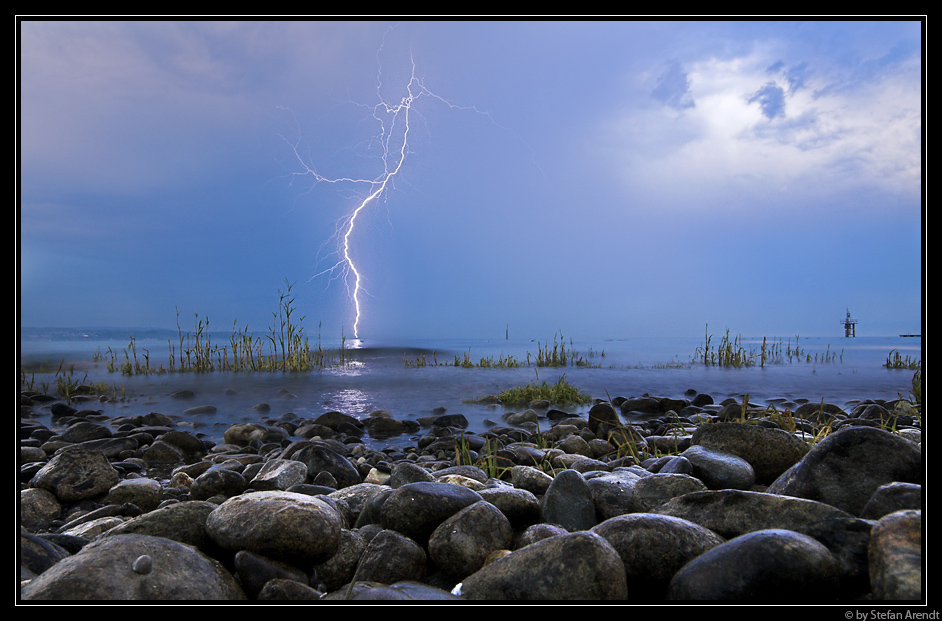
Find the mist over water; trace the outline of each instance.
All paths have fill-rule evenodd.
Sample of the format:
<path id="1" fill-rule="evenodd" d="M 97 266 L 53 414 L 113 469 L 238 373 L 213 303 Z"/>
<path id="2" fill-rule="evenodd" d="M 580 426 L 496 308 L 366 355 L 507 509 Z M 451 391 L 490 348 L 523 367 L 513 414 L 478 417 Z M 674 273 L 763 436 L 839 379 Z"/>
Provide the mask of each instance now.
<path id="1" fill-rule="evenodd" d="M 179 426 L 218 442 L 231 423 L 271 421 L 289 413 L 308 420 L 333 409 L 362 419 L 375 410 L 386 410 L 396 419 L 413 420 L 431 415 L 433 410 L 464 414 L 470 422 L 469 431 L 480 432 L 501 423 L 505 409 L 464 402 L 532 382 L 552 384 L 564 375 L 569 382 L 594 398 L 656 396 L 683 398 L 687 390 L 710 394 L 718 402 L 730 396 L 739 399 L 747 393 L 754 404 L 802 400 L 829 402 L 843 406 L 850 400 L 891 399 L 909 395 L 914 371 L 884 368 L 889 353 L 897 349 L 903 358 L 923 359 L 921 337 L 800 337 L 801 359 L 731 369 L 691 362 L 703 338 L 565 339 L 565 344 L 592 366 L 535 367 L 539 347 L 552 347 L 552 340 L 511 340 L 449 339 L 408 342 L 355 342 L 347 352 L 352 362 L 311 372 L 252 372 L 164 373 L 130 376 L 108 371 L 104 361 L 94 361 L 95 354 L 113 350 L 120 364 L 129 345 L 128 330 L 44 331 L 25 329 L 21 336 L 20 366 L 45 361 L 47 372 L 26 375 L 35 388 L 54 392 L 56 371 L 71 372 L 73 379 L 112 385 L 121 399 L 109 402 L 91 401 L 78 405 L 114 417 L 159 412 L 174 418 Z M 146 351 L 153 366 L 168 368 L 169 347 L 165 333 L 135 331 L 135 348 L 140 359 Z M 513 356 L 523 365 L 518 368 L 456 368 L 453 361 L 466 357 L 473 363 Z M 409 446 L 423 432 L 378 440 L 363 437 L 370 446 Z M 214 414 L 183 414 L 186 409 L 202 405 L 216 406 Z M 760 350 L 762 337 L 739 341 L 744 349 Z M 170 396 L 181 389 L 196 392 L 196 397 L 184 400 Z M 562 408 L 583 414 L 587 407 Z M 259 412 L 257 405 L 267 404 L 269 411 Z M 781 341 L 794 347 L 795 337 Z M 418 359 L 429 366 L 413 366 Z"/>

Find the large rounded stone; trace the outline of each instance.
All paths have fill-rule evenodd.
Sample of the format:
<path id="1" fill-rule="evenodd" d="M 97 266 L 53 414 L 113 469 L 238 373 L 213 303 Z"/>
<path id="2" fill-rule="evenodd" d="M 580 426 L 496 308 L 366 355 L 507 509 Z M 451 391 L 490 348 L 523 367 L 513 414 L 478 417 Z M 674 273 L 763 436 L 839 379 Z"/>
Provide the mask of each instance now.
<path id="1" fill-rule="evenodd" d="M 403 485 L 391 492 L 382 505 L 380 512 L 380 520 L 384 528 L 395 530 L 423 545 L 427 543 L 429 536 L 443 521 L 465 507 L 483 499 L 478 493 L 466 487 L 437 482 L 420 482 Z"/>
<path id="2" fill-rule="evenodd" d="M 513 530 L 509 521 L 499 509 L 485 501 L 479 501 L 461 510 L 441 523 L 431 535 L 428 545 L 429 556 L 442 572 L 450 576 L 461 578 L 469 575 L 482 567 L 485 559 L 491 552 L 510 548 L 513 538 Z"/>
<path id="3" fill-rule="evenodd" d="M 612 428 L 619 426 L 621 422 L 614 408 L 611 404 L 602 402 L 594 405 L 588 412 L 588 427 L 593 433 L 597 433 L 600 426 L 605 426 Z"/>
<path id="4" fill-rule="evenodd" d="M 808 453 L 811 447 L 802 440 L 782 429 L 764 427 L 749 424 L 717 422 L 719 423 L 701 425 L 692 435 L 691 444 L 707 447 L 719 451 L 735 455 L 747 461 L 753 468 L 757 483 L 769 484 Z"/>
<path id="5" fill-rule="evenodd" d="M 310 564 L 324 562 L 335 553 L 339 544 L 342 518 L 339 512 L 326 502 L 316 497 L 281 491 L 249 492 L 229 499 L 209 514 L 206 521 L 206 529 L 211 538 L 222 547 L 229 550 L 247 550 L 291 563 Z"/>
<path id="6" fill-rule="evenodd" d="M 678 517 L 694 522 L 727 538 L 735 537 L 749 532 L 768 529 L 796 529 L 810 522 L 818 520 L 853 517 L 847 513 L 829 505 L 809 500 L 765 493 L 736 490 L 712 490 L 690 493 L 674 498 L 652 511 L 656 513 Z"/>
<path id="7" fill-rule="evenodd" d="M 513 487 L 531 492 L 535 495 L 544 495 L 553 481 L 553 478 L 541 470 L 532 466 L 522 465 L 512 466 L 510 473 Z"/>
<path id="8" fill-rule="evenodd" d="M 922 486 L 911 483 L 894 482 L 879 487 L 861 511 L 861 518 L 871 520 L 877 520 L 891 513 L 904 510 L 920 510 L 922 506 Z"/>
<path id="9" fill-rule="evenodd" d="M 121 481 L 109 490 L 107 498 L 110 503 L 117 504 L 131 503 L 135 505 L 145 512 L 151 511 L 157 508 L 161 501 L 161 486 L 159 482 L 153 479 L 141 477 Z"/>
<path id="10" fill-rule="evenodd" d="M 65 502 L 72 502 L 97 496 L 106 492 L 119 481 L 119 474 L 99 450 L 76 446 L 65 448 L 57 454 L 36 473 L 30 482 L 30 486 L 46 489 L 56 495 L 59 500 Z"/>
<path id="11" fill-rule="evenodd" d="M 633 420 L 639 414 L 652 414 L 660 412 L 660 400 L 653 397 L 641 397 L 639 398 L 627 399 L 621 402 L 620 407 L 621 412 L 627 420 Z"/>
<path id="12" fill-rule="evenodd" d="M 531 492 L 506 485 L 484 488 L 478 492 L 482 498 L 496 507 L 506 516 L 514 529 L 519 530 L 540 521 L 540 512 L 539 499 Z"/>
<path id="13" fill-rule="evenodd" d="M 265 462 L 259 471 L 249 483 L 249 487 L 258 491 L 286 490 L 294 485 L 303 484 L 307 478 L 307 465 L 295 460 L 272 459 Z"/>
<path id="14" fill-rule="evenodd" d="M 536 523 L 526 528 L 521 532 L 517 533 L 514 538 L 513 549 L 517 550 L 536 542 L 547 538 L 569 533 L 568 531 L 560 526 L 551 524 L 541 523 Z"/>
<path id="15" fill-rule="evenodd" d="M 732 489 L 749 490 L 755 482 L 755 472 L 749 462 L 735 455 L 699 445 L 694 445 L 683 451 L 680 455 L 686 459 L 693 465 L 693 475 L 702 480 L 709 489 Z"/>
<path id="16" fill-rule="evenodd" d="M 670 580 L 685 564 L 707 551 L 725 542 L 724 538 L 709 530 L 687 520 L 663 515 L 636 513 L 611 518 L 594 527 L 591 531 L 605 538 L 616 550 L 623 561 L 628 587 L 629 596 L 632 601 L 654 601 L 663 599 Z"/>
<path id="17" fill-rule="evenodd" d="M 414 463 L 409 461 L 403 461 L 395 465 L 392 469 L 390 476 L 384 483 L 392 488 L 397 488 L 405 484 L 417 482 L 430 482 L 435 480 L 433 476 L 429 471 Z"/>
<path id="18" fill-rule="evenodd" d="M 707 551 L 686 564 L 672 579 L 668 588 L 668 600 L 700 600 L 745 601 L 768 603 L 819 603 L 833 600 L 838 592 L 840 577 L 840 565 L 826 547 L 812 538 L 793 531 L 772 529 L 753 532 L 730 540 Z"/>
<path id="19" fill-rule="evenodd" d="M 72 424 L 63 431 L 60 436 L 64 442 L 77 443 L 93 440 L 112 437 L 112 431 L 107 427 L 100 424 L 88 421 L 81 420 Z"/>
<path id="20" fill-rule="evenodd" d="M 190 485 L 189 489 L 191 497 L 197 500 L 205 500 L 215 496 L 232 497 L 242 493 L 247 488 L 247 482 L 240 472 L 221 467 L 213 467 L 197 477 Z"/>
<path id="21" fill-rule="evenodd" d="M 359 428 L 363 428 L 363 423 L 356 418 L 336 411 L 330 411 L 318 416 L 312 423 L 322 425 L 335 430 L 342 424 L 347 424 L 355 426 Z"/>
<path id="22" fill-rule="evenodd" d="M 21 571 L 21 579 L 32 578 L 42 573 L 63 559 L 69 557 L 69 552 L 53 542 L 21 530 L 20 534 L 19 559 Z"/>
<path id="23" fill-rule="evenodd" d="M 251 598 L 255 599 L 268 581 L 276 579 L 292 580 L 309 587 L 308 576 L 304 571 L 280 561 L 272 559 L 245 550 L 241 550 L 235 554 L 233 561 L 236 576 L 245 593 Z"/>
<path id="24" fill-rule="evenodd" d="M 62 506 L 54 494 L 48 490 L 32 487 L 20 491 L 19 506 L 19 517 L 21 527 L 32 529 L 42 526 L 57 518 L 61 514 Z"/>
<path id="25" fill-rule="evenodd" d="M 626 513 L 642 513 L 652 511 L 664 503 L 676 497 L 689 493 L 706 490 L 706 486 L 700 479 L 686 474 L 666 473 L 664 471 L 644 477 L 640 477 L 633 487 L 631 511 Z"/>
<path id="26" fill-rule="evenodd" d="M 867 596 L 871 589 L 869 571 L 868 551 L 871 534 L 875 521 L 856 518 L 821 520 L 809 523 L 794 530 L 812 537 L 827 547 L 841 565 L 841 600 L 848 601 Z"/>
<path id="27" fill-rule="evenodd" d="M 256 599 L 262 601 L 316 601 L 321 599 L 324 594 L 317 590 L 294 580 L 277 578 L 274 578 L 266 582 Z"/>
<path id="28" fill-rule="evenodd" d="M 233 444 L 241 446 L 246 446 L 253 441 L 263 441 L 267 439 L 269 434 L 268 428 L 263 425 L 256 423 L 237 423 L 232 425 L 223 433 L 223 441 L 229 444 Z"/>
<path id="29" fill-rule="evenodd" d="M 587 479 L 586 483 L 591 493 L 595 508 L 596 516 L 599 521 L 603 521 L 615 516 L 632 512 L 634 488 L 643 477 L 634 472 L 626 471 L 618 471 L 595 476 Z"/>
<path id="30" fill-rule="evenodd" d="M 358 484 L 362 482 L 360 474 L 357 470 L 346 458 L 327 446 L 315 443 L 306 446 L 290 457 L 305 464 L 308 469 L 308 477 L 312 480 L 322 471 L 329 472 L 337 482 L 338 489 Z"/>
<path id="31" fill-rule="evenodd" d="M 596 523 L 596 510 L 592 492 L 582 474 L 574 470 L 568 469 L 557 474 L 541 501 L 542 522 L 559 525 L 571 532 L 591 529 Z"/>
<path id="32" fill-rule="evenodd" d="M 62 530 L 62 534 L 76 537 L 80 537 L 91 540 L 113 528 L 123 523 L 123 519 L 116 516 L 104 516 L 83 522 L 72 527 Z"/>
<path id="33" fill-rule="evenodd" d="M 396 531 L 385 529 L 373 536 L 362 555 L 355 574 L 357 580 L 390 584 L 405 580 L 423 581 L 427 573 L 427 553 L 418 543 Z"/>
<path id="34" fill-rule="evenodd" d="M 392 491 L 388 486 L 365 482 L 344 488 L 339 490 L 333 491 L 328 494 L 329 498 L 343 502 L 353 514 L 357 516 L 354 524 L 359 520 L 373 499 L 382 493 L 389 493 Z M 364 521 L 364 524 L 370 522 Z"/>
<path id="35" fill-rule="evenodd" d="M 354 530 L 343 529 L 337 551 L 330 559 L 314 567 L 317 579 L 329 591 L 333 591 L 348 583 L 352 580 L 361 557 L 367 546 L 367 542 L 361 534 Z"/>
<path id="36" fill-rule="evenodd" d="M 456 589 L 465 599 L 474 600 L 623 600 L 627 594 L 624 564 L 615 549 L 601 536 L 588 532 L 576 532 L 542 539 L 495 560 L 464 580 Z"/>
<path id="37" fill-rule="evenodd" d="M 774 481 L 766 490 L 771 493 L 808 499 L 826 503 L 858 517 L 877 489 L 886 484 L 896 482 L 921 484 L 924 468 L 921 451 L 918 445 L 895 434 L 873 427 L 852 426 L 843 428 L 821 441 L 800 461 Z"/>
<path id="38" fill-rule="evenodd" d="M 196 456 L 206 452 L 206 447 L 201 439 L 190 433 L 179 430 L 171 430 L 160 435 L 160 440 L 178 448 L 186 454 Z"/>
<path id="39" fill-rule="evenodd" d="M 922 584 L 922 511 L 905 510 L 892 513 L 880 519 L 872 530 L 868 551 L 870 580 L 874 596 L 878 599 L 893 600 L 921 600 L 923 595 Z"/>
<path id="40" fill-rule="evenodd" d="M 174 464 L 185 460 L 186 454 L 181 448 L 169 442 L 158 439 L 145 449 L 142 454 L 142 458 L 149 464 Z"/>
<path id="41" fill-rule="evenodd" d="M 434 600 L 456 600 L 460 599 L 447 591 L 419 582 L 406 580 L 387 585 L 372 585 L 368 588 L 358 591 L 351 599 L 358 601 L 419 600 L 425 601 Z"/>
<path id="42" fill-rule="evenodd" d="M 371 416 L 363 421 L 364 424 L 370 437 L 376 439 L 384 439 L 392 437 L 414 430 L 417 426 L 408 421 L 403 421 L 387 416 Z"/>
<path id="43" fill-rule="evenodd" d="M 208 551 L 210 541 L 205 528 L 206 521 L 210 513 L 217 508 L 216 504 L 204 501 L 193 500 L 170 504 L 130 519 L 104 533 L 103 537 L 131 534 L 145 535 L 170 539 Z"/>
<path id="44" fill-rule="evenodd" d="M 235 579 L 221 564 L 191 547 L 170 540 L 140 535 L 121 535 L 103 538 L 87 545 L 75 555 L 63 559 L 24 586 L 20 595 L 26 600 L 238 600 L 246 597 Z"/>

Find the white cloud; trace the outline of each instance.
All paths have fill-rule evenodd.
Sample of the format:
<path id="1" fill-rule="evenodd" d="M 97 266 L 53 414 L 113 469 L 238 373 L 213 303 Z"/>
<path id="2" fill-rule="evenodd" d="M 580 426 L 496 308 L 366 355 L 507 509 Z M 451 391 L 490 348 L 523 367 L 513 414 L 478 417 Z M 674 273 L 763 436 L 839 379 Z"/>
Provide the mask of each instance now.
<path id="1" fill-rule="evenodd" d="M 906 62 L 896 71 L 884 71 L 876 79 L 855 80 L 813 60 L 777 63 L 768 50 L 732 59 L 709 58 L 675 67 L 673 76 L 685 75 L 690 106 L 678 107 L 675 100 L 651 97 L 632 108 L 622 109 L 605 127 L 607 159 L 615 166 L 614 176 L 624 180 L 626 192 L 658 202 L 661 208 L 688 210 L 711 209 L 721 203 L 726 209 L 735 208 L 728 198 L 742 194 L 747 200 L 756 194 L 788 189 L 800 196 L 831 194 L 873 189 L 919 196 L 921 107 L 918 73 Z"/>

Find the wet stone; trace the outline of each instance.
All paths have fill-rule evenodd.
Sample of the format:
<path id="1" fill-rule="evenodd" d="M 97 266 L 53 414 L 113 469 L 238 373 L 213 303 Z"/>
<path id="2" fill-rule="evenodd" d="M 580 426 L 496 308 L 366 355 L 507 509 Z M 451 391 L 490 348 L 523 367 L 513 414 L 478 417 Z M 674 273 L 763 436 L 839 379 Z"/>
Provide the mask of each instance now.
<path id="1" fill-rule="evenodd" d="M 726 601 L 776 603 L 818 603 L 835 601 L 840 579 L 840 566 L 826 547 L 812 538 L 789 530 L 761 530 L 738 537 L 716 546 L 693 559 L 675 574 L 669 584 L 667 596 L 669 600 Z"/>
<path id="2" fill-rule="evenodd" d="M 213 430 L 226 440 L 217 444 L 182 426 L 206 427 L 197 415 L 190 421 L 162 414 L 110 417 L 33 395 L 20 400 L 18 467 L 20 526 L 20 588 L 23 599 L 171 599 L 284 601 L 501 600 L 610 600 L 639 604 L 718 600 L 776 604 L 916 601 L 922 597 L 922 452 L 921 411 L 904 402 L 821 407 L 819 400 L 777 401 L 794 411 L 806 403 L 792 433 L 754 405 L 742 412 L 740 396 L 715 405 L 709 396 L 691 389 L 682 400 L 649 396 L 598 401 L 592 408 L 565 412 L 537 403 L 503 418 L 498 404 L 484 430 L 474 431 L 458 413 L 438 411 L 407 420 L 377 409 L 366 421 L 334 411 L 308 419 L 301 413 L 266 414 Z M 383 449 L 363 437 L 385 425 L 408 429 Z M 894 434 L 880 427 L 890 420 L 900 426 Z M 49 427 L 32 419 L 51 414 Z"/>
<path id="3" fill-rule="evenodd" d="M 551 524 L 556 524 L 571 532 L 591 529 L 596 523 L 596 509 L 591 489 L 583 476 L 575 470 L 564 470 L 555 477 L 546 492 L 541 502 L 541 513 L 542 521 Z"/>

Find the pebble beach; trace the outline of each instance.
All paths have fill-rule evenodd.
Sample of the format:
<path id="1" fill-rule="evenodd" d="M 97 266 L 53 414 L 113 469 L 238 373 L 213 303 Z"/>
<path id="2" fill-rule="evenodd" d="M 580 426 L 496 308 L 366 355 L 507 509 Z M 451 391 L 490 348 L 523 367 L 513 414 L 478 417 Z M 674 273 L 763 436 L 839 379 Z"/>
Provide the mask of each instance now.
<path id="1" fill-rule="evenodd" d="M 583 414 L 570 414 L 545 401 L 511 408 L 494 399 L 486 428 L 471 428 L 463 415 L 440 411 L 415 420 L 399 420 L 382 409 L 362 418 L 331 410 L 315 417 L 285 415 L 231 424 L 217 443 L 159 412 L 129 416 L 103 415 L 92 402 L 77 403 L 25 389 L 19 393 L 19 601 L 144 600 L 341 603 L 371 600 L 510 601 L 572 600 L 622 603 L 735 602 L 805 604 L 915 603 L 924 600 L 922 408 L 904 400 L 863 399 L 845 404 L 805 402 L 783 413 L 732 399 L 717 402 L 708 394 L 690 392 L 682 399 L 645 395 L 598 400 Z"/>

